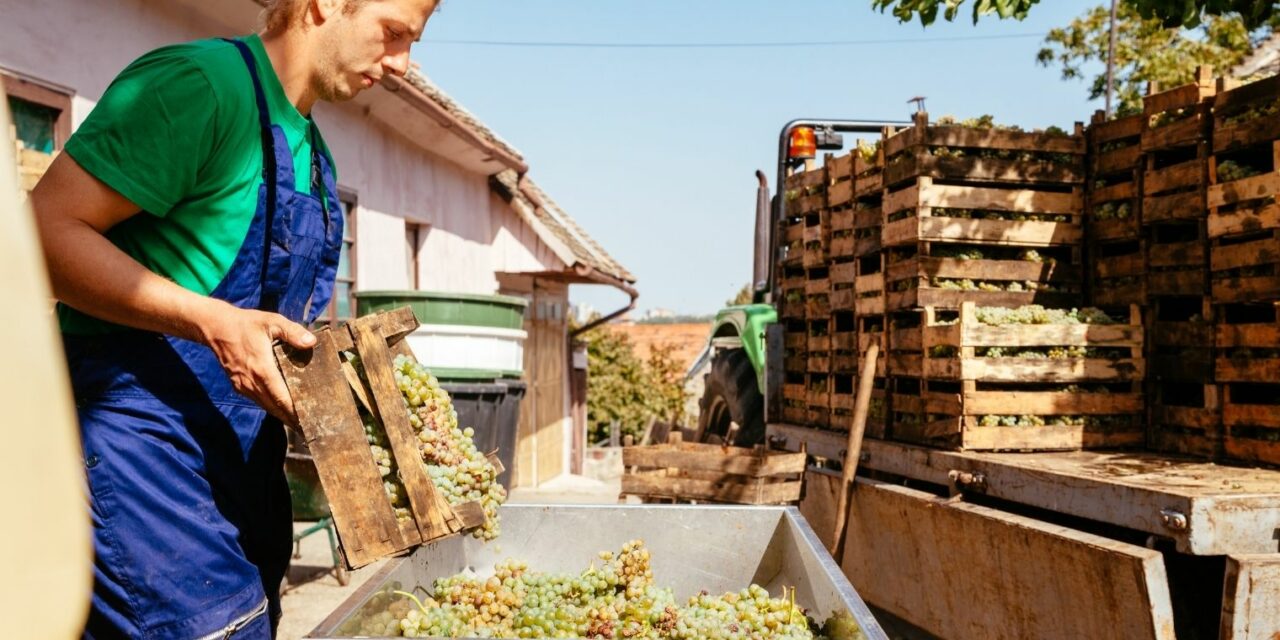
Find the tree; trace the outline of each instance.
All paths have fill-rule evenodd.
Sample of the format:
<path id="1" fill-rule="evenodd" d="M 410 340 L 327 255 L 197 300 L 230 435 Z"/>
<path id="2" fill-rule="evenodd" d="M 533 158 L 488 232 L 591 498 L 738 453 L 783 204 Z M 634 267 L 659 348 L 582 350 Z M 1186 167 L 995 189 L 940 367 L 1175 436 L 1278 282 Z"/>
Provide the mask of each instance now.
<path id="1" fill-rule="evenodd" d="M 1132 5 L 1121 4 L 1117 13 L 1115 61 L 1114 68 L 1117 115 L 1140 112 L 1148 83 L 1153 83 L 1162 88 L 1170 88 L 1192 82 L 1197 65 L 1208 64 L 1221 72 L 1240 63 L 1253 49 L 1255 44 L 1241 16 L 1210 16 L 1197 27 L 1189 29 L 1166 28 L 1159 19 L 1143 18 Z M 1095 60 L 1105 64 L 1109 41 L 1109 7 L 1099 6 L 1089 10 L 1066 27 L 1050 30 L 1036 59 L 1043 66 L 1060 65 L 1063 80 L 1084 79 L 1084 65 Z M 1104 71 L 1093 77 L 1088 86 L 1090 100 L 1105 96 L 1107 79 Z"/>
<path id="2" fill-rule="evenodd" d="M 1143 18 L 1159 20 L 1166 27 L 1196 27 L 1208 16 L 1238 15 L 1248 29 L 1252 30 L 1268 22 L 1276 14 L 1274 0 L 1122 0 L 1122 4 L 1133 9 Z M 908 22 L 917 16 L 925 27 L 934 22 L 941 10 L 946 21 L 954 21 L 966 0 L 872 0 L 872 6 L 882 11 L 890 10 L 901 22 Z M 1022 20 L 1039 0 L 972 0 L 972 16 L 975 23 L 983 16 L 993 14 L 1003 19 L 1011 18 Z"/>
<path id="3" fill-rule="evenodd" d="M 737 306 L 751 304 L 753 300 L 753 291 L 749 283 L 743 285 L 743 286 L 734 297 L 726 301 L 726 306 Z"/>
<path id="4" fill-rule="evenodd" d="M 623 435 L 633 435 L 638 439 L 650 421 L 655 419 L 676 425 L 682 417 L 685 401 L 682 369 L 672 356 L 674 346 L 654 346 L 647 361 L 635 355 L 633 344 L 627 334 L 602 325 L 583 336 L 588 343 L 588 380 L 587 417 L 589 442 L 597 442 L 608 437 L 611 426 L 616 421 Z"/>

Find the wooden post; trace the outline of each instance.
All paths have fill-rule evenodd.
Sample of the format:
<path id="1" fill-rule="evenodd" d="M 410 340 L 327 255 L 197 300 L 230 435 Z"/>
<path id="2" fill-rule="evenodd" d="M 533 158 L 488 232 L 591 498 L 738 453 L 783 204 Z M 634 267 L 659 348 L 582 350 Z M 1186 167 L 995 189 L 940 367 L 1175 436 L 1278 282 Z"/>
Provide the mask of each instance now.
<path id="1" fill-rule="evenodd" d="M 836 524 L 831 549 L 833 556 L 839 560 L 842 549 L 849 505 L 849 491 L 854 480 L 861 450 L 869 408 L 870 397 L 873 387 L 877 360 L 879 353 L 879 345 L 873 341 L 868 347 L 861 370 L 852 423 L 848 438 L 843 466 L 843 472 L 836 517 Z"/>

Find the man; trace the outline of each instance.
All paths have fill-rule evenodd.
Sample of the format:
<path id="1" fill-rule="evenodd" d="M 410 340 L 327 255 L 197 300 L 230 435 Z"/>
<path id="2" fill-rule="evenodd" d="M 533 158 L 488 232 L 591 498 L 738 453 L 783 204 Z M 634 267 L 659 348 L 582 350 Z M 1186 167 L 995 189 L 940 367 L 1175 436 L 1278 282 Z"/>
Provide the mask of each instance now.
<path id="1" fill-rule="evenodd" d="M 291 539 L 289 498 L 282 471 L 285 437 L 280 421 L 293 423 L 292 402 L 272 356 L 273 339 L 306 349 L 315 341 L 302 325 L 314 320 L 331 296 L 343 229 L 332 163 L 309 113 L 316 101 L 346 101 L 388 74 L 405 74 L 411 44 L 418 39 L 438 0 L 275 0 L 267 4 L 264 32 L 237 40 L 211 40 L 166 47 L 142 56 L 119 75 L 31 195 L 55 294 L 80 422 L 95 538 L 95 588 L 86 637 L 272 637 L 280 613 L 278 588 L 287 568 Z"/>

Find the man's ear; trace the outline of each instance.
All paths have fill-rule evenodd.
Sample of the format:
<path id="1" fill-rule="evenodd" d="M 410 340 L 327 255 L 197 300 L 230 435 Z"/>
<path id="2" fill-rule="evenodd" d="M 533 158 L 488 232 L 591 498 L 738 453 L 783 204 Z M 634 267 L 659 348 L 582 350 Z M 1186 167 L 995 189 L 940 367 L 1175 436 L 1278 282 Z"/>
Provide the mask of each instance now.
<path id="1" fill-rule="evenodd" d="M 341 10 L 345 0 L 310 0 L 310 10 L 315 24 L 322 24 L 334 16 Z"/>

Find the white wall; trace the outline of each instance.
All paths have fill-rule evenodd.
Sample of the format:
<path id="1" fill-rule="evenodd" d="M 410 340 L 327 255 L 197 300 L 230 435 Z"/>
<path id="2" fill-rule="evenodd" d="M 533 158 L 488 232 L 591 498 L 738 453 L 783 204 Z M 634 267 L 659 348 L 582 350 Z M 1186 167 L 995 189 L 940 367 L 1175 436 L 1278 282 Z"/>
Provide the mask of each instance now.
<path id="1" fill-rule="evenodd" d="M 565 266 L 489 189 L 487 176 L 471 172 L 405 138 L 389 126 L 366 115 L 360 104 L 321 105 L 316 108 L 316 117 L 338 165 L 340 185 L 357 193 L 357 289 L 403 289 L 409 286 L 404 245 L 404 219 L 430 225 L 420 263 L 422 288 L 456 292 L 493 293 L 499 290 L 495 272 L 564 270 Z M 73 90 L 73 125 L 81 123 L 114 76 L 139 55 L 163 45 L 194 39 L 248 33 L 255 27 L 259 8 L 252 0 L 120 0 L 106 3 L 99 0 L 0 0 L 0 68 Z"/>

